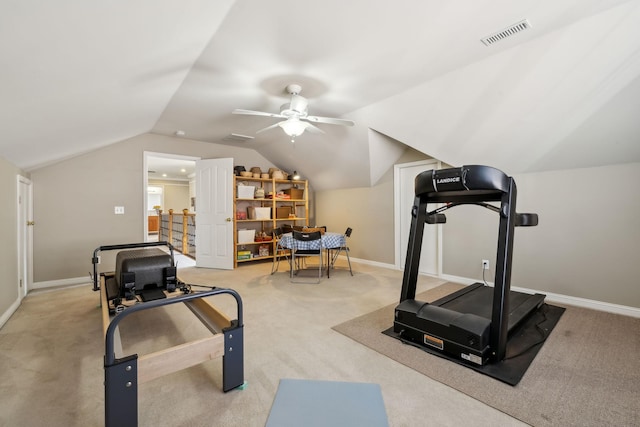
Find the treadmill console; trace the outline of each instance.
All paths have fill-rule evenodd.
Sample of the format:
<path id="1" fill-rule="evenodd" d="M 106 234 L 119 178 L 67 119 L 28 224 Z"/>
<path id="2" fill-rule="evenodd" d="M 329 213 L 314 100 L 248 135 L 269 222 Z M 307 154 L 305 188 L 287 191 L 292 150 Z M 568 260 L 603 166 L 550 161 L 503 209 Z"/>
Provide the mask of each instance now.
<path id="1" fill-rule="evenodd" d="M 435 170 L 428 170 L 417 175 L 415 181 L 415 196 L 434 195 L 440 192 L 437 202 L 448 201 L 460 201 L 478 194 L 493 195 L 483 200 L 488 201 L 499 200 L 500 195 L 509 191 L 510 178 L 503 172 L 492 167 L 479 165 L 466 165 L 461 167 Z"/>

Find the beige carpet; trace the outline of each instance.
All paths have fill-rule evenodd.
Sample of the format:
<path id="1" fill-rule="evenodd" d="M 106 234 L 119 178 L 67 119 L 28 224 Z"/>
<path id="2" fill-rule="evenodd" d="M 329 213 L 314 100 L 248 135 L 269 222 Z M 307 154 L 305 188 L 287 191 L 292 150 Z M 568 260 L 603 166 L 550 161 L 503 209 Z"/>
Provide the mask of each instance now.
<path id="1" fill-rule="evenodd" d="M 189 283 L 232 287 L 242 295 L 245 312 L 245 389 L 222 393 L 221 363 L 218 359 L 139 385 L 139 425 L 158 427 L 264 427 L 281 379 L 298 379 L 372 383 L 380 384 L 390 427 L 423 426 L 425 414 L 429 414 L 429 425 L 449 427 L 472 424 L 476 427 L 524 427 L 522 422 L 411 369 L 332 330 L 333 326 L 392 303 L 399 295 L 403 272 L 360 264 L 354 265 L 354 277 L 348 273 L 345 260 L 341 268 L 319 284 L 292 284 L 284 268 L 271 276 L 271 263 L 256 263 L 233 270 L 181 269 L 180 276 Z M 0 332 L 0 427 L 96 427 L 104 425 L 104 342 L 101 331 L 101 313 L 98 307 L 98 294 L 86 286 L 30 293 Z M 208 334 L 185 306 L 180 304 L 149 311 L 147 316 L 132 315 L 123 321 L 121 333 L 125 352 L 147 352 Z M 233 298 L 220 296 L 213 302 L 227 313 L 233 315 Z M 438 286 L 442 280 L 421 277 L 417 286 L 420 291 Z"/>
<path id="2" fill-rule="evenodd" d="M 333 327 L 333 329 L 374 350 L 415 370 L 531 425 L 542 426 L 640 426 L 640 319 L 569 306 L 522 380 L 515 388 L 472 370 L 400 342 L 380 332 L 392 326 L 395 303 Z M 460 285 L 448 283 L 417 295 L 418 300 L 431 301 L 459 289 Z"/>

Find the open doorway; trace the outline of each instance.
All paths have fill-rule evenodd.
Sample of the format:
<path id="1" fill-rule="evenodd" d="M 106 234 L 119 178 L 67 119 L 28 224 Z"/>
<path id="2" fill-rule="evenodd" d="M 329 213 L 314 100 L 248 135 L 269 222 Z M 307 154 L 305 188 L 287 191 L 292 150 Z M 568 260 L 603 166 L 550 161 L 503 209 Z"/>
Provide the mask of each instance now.
<path id="1" fill-rule="evenodd" d="M 144 152 L 143 160 L 144 164 L 143 168 L 146 172 L 143 177 L 143 211 L 144 215 L 143 222 L 143 231 L 144 241 L 157 241 L 161 219 L 159 215 L 159 211 L 168 212 L 170 208 L 177 212 L 182 212 L 184 208 L 195 214 L 195 164 L 199 157 L 186 156 L 164 153 Z"/>

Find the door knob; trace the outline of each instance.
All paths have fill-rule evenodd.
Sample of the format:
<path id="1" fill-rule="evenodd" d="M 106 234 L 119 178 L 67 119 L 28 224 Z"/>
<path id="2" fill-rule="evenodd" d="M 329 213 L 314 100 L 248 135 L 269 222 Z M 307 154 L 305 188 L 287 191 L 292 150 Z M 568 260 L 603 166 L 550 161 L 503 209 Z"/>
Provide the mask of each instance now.
<path id="1" fill-rule="evenodd" d="M 233 220 L 229 217 L 227 218 L 226 219 L 227 222 L 231 222 Z"/>
<path id="2" fill-rule="evenodd" d="M 27 224 L 25 225 L 30 226 L 34 226 L 35 224 L 35 222 L 33 221 L 27 221 Z"/>

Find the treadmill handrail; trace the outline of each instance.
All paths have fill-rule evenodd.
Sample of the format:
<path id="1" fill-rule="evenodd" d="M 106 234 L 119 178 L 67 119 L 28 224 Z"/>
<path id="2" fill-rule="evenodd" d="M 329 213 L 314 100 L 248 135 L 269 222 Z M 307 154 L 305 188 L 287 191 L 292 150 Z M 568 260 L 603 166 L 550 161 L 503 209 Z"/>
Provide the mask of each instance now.
<path id="1" fill-rule="evenodd" d="M 427 212 L 427 223 L 431 224 L 440 223 L 445 223 L 446 221 L 445 215 L 440 213 L 443 212 L 454 207 L 464 205 L 478 205 L 500 214 L 501 212 L 499 207 L 483 202 L 471 201 L 469 202 L 453 202 Z M 515 227 L 524 226 L 538 226 L 538 215 L 535 213 L 516 213 L 516 220 Z"/>

